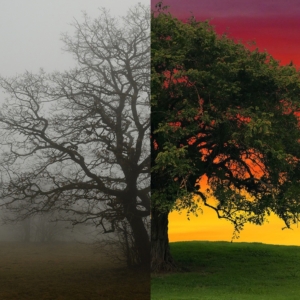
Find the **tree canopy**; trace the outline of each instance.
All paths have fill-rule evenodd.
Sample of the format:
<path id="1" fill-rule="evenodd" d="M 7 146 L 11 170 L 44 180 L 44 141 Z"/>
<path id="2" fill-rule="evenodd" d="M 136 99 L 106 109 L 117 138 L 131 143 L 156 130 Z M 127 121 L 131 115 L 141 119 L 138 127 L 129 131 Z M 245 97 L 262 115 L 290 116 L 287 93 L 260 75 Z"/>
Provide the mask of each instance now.
<path id="1" fill-rule="evenodd" d="M 131 233 L 134 238 L 134 245 L 130 245 L 139 255 L 138 263 L 148 267 L 150 259 L 150 244 L 148 226 L 150 211 L 150 16 L 149 9 L 139 4 L 129 10 L 125 18 L 115 19 L 105 10 L 94 20 L 86 16 L 83 23 L 74 22 L 75 36 L 64 35 L 65 50 L 75 57 L 78 66 L 67 72 L 48 74 L 42 70 L 39 74 L 26 73 L 13 78 L 0 78 L 0 84 L 8 96 L 6 103 L 2 106 L 0 114 L 1 145 L 3 152 L 0 164 L 3 182 L 1 193 L 2 205 L 17 212 L 17 218 L 25 218 L 31 215 L 52 211 L 61 212 L 60 217 L 75 224 L 89 222 L 102 229 L 103 232 L 113 232 L 124 222 L 131 227 Z"/>
<path id="2" fill-rule="evenodd" d="M 201 203 L 214 209 L 220 218 L 225 218 L 232 221 L 238 233 L 246 222 L 262 224 L 271 211 L 280 217 L 288 227 L 299 220 L 300 202 L 300 135 L 299 126 L 300 104 L 299 98 L 300 86 L 299 72 L 293 65 L 283 66 L 266 52 L 252 51 L 245 46 L 230 39 L 225 35 L 218 36 L 208 22 L 197 22 L 193 17 L 184 23 L 162 10 L 152 13 L 151 44 L 152 75 L 151 79 L 152 135 L 152 214 L 160 218 L 174 208 L 187 208 L 194 212 Z M 165 234 L 159 236 L 155 226 L 158 222 L 152 217 L 153 226 L 152 241 L 153 269 L 168 268 L 172 263 L 166 244 Z M 164 244 L 163 252 L 157 243 Z"/>

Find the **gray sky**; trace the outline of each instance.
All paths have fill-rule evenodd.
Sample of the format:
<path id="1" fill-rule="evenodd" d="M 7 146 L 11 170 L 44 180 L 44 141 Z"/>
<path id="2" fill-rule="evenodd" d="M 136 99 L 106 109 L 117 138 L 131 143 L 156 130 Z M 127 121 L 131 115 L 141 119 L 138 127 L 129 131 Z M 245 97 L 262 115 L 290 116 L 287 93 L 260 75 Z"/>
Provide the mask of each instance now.
<path id="1" fill-rule="evenodd" d="M 99 15 L 99 8 L 105 7 L 110 10 L 111 14 L 115 16 L 125 15 L 129 7 L 133 6 L 139 2 L 145 5 L 150 5 L 150 0 L 42 0 L 14 0 L 12 1 L 1 1 L 0 18 L 0 75 L 6 77 L 14 76 L 29 71 L 36 73 L 41 67 L 47 72 L 67 70 L 75 65 L 72 55 L 63 51 L 63 43 L 60 39 L 62 33 L 66 32 L 70 33 L 74 32 L 73 28 L 70 24 L 76 19 L 80 22 L 83 18 L 83 11 L 86 11 L 89 16 L 96 17 Z M 3 102 L 3 95 L 0 91 L 0 103 Z"/>

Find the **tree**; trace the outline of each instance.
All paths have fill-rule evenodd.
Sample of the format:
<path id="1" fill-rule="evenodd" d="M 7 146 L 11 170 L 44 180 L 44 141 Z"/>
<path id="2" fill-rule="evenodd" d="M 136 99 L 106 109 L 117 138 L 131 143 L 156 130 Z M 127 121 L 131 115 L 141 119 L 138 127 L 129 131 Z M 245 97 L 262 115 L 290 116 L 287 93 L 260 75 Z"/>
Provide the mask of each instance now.
<path id="1" fill-rule="evenodd" d="M 152 12 L 151 43 L 152 74 L 151 81 L 151 93 L 152 121 L 151 126 L 152 148 L 152 212 L 151 236 L 152 240 L 152 271 L 169 270 L 177 268 L 170 253 L 168 241 L 168 215 L 170 210 L 186 208 L 190 212 L 196 212 L 198 206 L 205 205 L 215 210 L 219 218 L 225 218 L 233 222 L 237 235 L 246 222 L 262 224 L 271 212 L 279 216 L 288 228 L 299 220 L 300 202 L 299 196 L 300 188 L 300 138 L 299 123 L 300 103 L 299 98 L 300 84 L 299 71 L 293 66 L 282 66 L 269 54 L 257 50 L 251 51 L 240 43 L 236 43 L 225 35 L 219 37 L 207 22 L 197 22 L 193 17 L 185 23 L 178 20 L 160 8 L 159 12 Z"/>
<path id="2" fill-rule="evenodd" d="M 116 230 L 116 234 L 112 235 L 107 235 L 105 238 L 101 237 L 95 241 L 96 251 L 100 251 L 103 254 L 110 260 L 113 262 L 121 263 L 125 263 L 129 267 L 134 267 L 140 264 L 140 258 L 138 254 L 137 249 L 131 229 L 126 222 L 121 222 Z"/>
<path id="3" fill-rule="evenodd" d="M 144 220 L 149 219 L 150 209 L 150 58 L 150 10 L 140 4 L 128 11 L 126 16 L 118 20 L 110 16 L 104 9 L 98 19 L 92 20 L 86 15 L 83 23 L 74 22 L 75 33 L 72 37 L 66 34 L 62 38 L 66 51 L 72 53 L 77 62 L 77 68 L 61 73 L 46 74 L 43 70 L 38 74 L 27 73 L 13 78 L 1 78 L 0 84 L 9 97 L 0 114 L 1 134 L 1 144 L 5 151 L 2 156 L 3 187 L 1 194 L 3 205 L 18 212 L 19 218 L 25 218 L 31 215 L 52 211 L 62 212 L 61 217 L 70 221 L 74 224 L 89 222 L 101 227 L 104 232 L 113 232 L 120 222 L 125 222 L 130 225 L 142 266 L 149 268 L 150 258 L 150 243 L 149 236 Z"/>

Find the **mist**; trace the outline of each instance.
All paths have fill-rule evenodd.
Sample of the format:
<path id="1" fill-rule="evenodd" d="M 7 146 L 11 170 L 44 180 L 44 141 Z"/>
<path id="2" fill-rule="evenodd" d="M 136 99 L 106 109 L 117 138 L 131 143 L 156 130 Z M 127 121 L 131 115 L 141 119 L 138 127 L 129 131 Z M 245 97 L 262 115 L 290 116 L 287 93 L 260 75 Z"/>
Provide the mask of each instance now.
<path id="1" fill-rule="evenodd" d="M 61 2 L 41 3 L 35 0 L 29 0 L 25 7 L 23 2 L 6 4 L 4 11 L 13 13 L 12 24 L 4 15 L 2 21 L 7 20 L 6 28 L 10 28 L 10 32 L 0 31 L 4 44 L 0 60 L 3 66 L 0 77 L 0 174 L 0 299 L 97 299 L 150 299 L 150 293 L 150 80 L 150 5 L 129 1 L 116 6 L 107 1 L 102 2 L 108 6 L 100 9 L 97 1 L 89 0 L 79 13 L 82 2 L 66 0 L 60 10 Z M 19 43 L 15 49 L 12 43 Z M 23 18 L 23 28 L 19 25 Z"/>

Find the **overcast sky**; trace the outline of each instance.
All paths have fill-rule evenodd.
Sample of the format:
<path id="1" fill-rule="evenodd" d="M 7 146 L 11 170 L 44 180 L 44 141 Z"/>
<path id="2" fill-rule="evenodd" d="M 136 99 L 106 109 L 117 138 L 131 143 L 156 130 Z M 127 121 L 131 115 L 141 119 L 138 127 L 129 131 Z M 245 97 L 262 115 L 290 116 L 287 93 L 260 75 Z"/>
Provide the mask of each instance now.
<path id="1" fill-rule="evenodd" d="M 76 19 L 79 21 L 83 19 L 83 11 L 86 11 L 89 16 L 96 17 L 99 15 L 99 8 L 105 7 L 109 9 L 112 15 L 125 15 L 129 7 L 133 6 L 139 2 L 150 6 L 150 0 L 42 0 L 14 0 L 12 1 L 1 1 L 0 18 L 0 75 L 6 77 L 14 76 L 29 71 L 36 73 L 41 67 L 47 72 L 66 70 L 76 65 L 75 64 L 71 54 L 62 51 L 63 43 L 60 39 L 62 33 L 67 32 L 71 33 L 75 31 L 70 24 Z M 3 95 L 0 92 L 0 102 L 2 102 Z"/>

